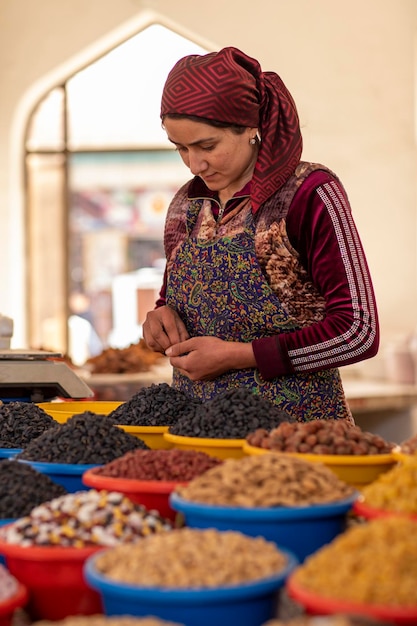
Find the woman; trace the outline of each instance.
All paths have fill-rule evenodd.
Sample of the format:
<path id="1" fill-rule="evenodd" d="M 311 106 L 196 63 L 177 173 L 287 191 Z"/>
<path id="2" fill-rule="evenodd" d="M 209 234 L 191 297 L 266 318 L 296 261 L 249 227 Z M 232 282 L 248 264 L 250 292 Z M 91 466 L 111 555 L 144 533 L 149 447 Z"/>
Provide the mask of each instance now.
<path id="1" fill-rule="evenodd" d="M 277 74 L 263 71 L 258 62 L 237 49 L 229 46 L 216 53 L 188 56 L 178 61 L 169 74 L 162 94 L 161 119 L 168 136 L 194 177 L 178 191 L 170 205 L 166 220 L 164 241 L 167 260 L 165 279 L 155 310 L 149 312 L 143 327 L 144 339 L 150 348 L 166 353 L 174 369 L 174 386 L 204 401 L 231 387 L 246 386 L 277 404 L 300 421 L 316 419 L 352 419 L 343 390 L 338 368 L 376 355 L 379 343 L 379 328 L 374 293 L 363 249 L 351 213 L 348 198 L 337 176 L 323 165 L 301 161 L 302 141 L 297 112 L 292 97 Z"/>

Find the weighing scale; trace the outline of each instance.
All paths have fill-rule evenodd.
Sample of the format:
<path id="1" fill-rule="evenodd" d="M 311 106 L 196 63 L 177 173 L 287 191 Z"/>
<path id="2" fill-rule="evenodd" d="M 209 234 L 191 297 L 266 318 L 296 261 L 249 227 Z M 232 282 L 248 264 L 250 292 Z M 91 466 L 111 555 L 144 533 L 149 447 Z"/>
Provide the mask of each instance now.
<path id="1" fill-rule="evenodd" d="M 9 349 L 0 351 L 0 399 L 4 402 L 12 401 L 45 402 L 58 397 L 78 399 L 93 397 L 94 393 L 80 377 L 64 362 L 62 354 L 40 350 L 18 350 Z"/>

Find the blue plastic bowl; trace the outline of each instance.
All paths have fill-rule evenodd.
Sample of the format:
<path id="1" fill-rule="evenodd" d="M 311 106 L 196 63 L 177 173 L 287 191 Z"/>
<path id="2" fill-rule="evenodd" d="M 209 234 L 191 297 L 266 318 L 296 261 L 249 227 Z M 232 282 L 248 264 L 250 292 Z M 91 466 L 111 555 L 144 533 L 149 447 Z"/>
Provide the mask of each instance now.
<path id="1" fill-rule="evenodd" d="M 8 459 L 12 458 L 20 452 L 22 451 L 22 448 L 0 448 L 0 459 Z"/>
<path id="2" fill-rule="evenodd" d="M 98 465 L 82 464 L 67 464 L 40 462 L 19 459 L 19 462 L 29 464 L 36 470 L 47 475 L 56 483 L 64 486 L 69 493 L 80 491 L 85 491 L 89 489 L 82 481 L 82 474 L 86 471 Z"/>
<path id="3" fill-rule="evenodd" d="M 218 530 L 235 530 L 250 536 L 262 536 L 267 540 L 275 542 L 278 547 L 289 550 L 296 555 L 300 562 L 320 548 L 331 541 L 346 529 L 347 521 L 347 514 L 352 508 L 355 501 L 358 497 L 357 493 L 346 499 L 334 503 L 303 506 L 260 508 L 227 507 L 193 502 L 185 499 L 174 492 L 170 496 L 170 504 L 173 509 L 182 514 L 186 525 L 195 528 L 214 528 Z"/>
<path id="4" fill-rule="evenodd" d="M 287 551 L 283 551 L 288 560 L 286 568 L 275 576 L 235 586 L 206 589 L 171 589 L 156 587 L 144 587 L 116 582 L 96 571 L 95 563 L 97 555 L 89 556 L 84 565 L 84 576 L 87 583 L 101 595 L 105 615 L 112 616 L 127 614 L 133 616 L 153 615 L 159 618 L 184 624 L 188 626 L 230 626 L 234 624 L 243 624 L 247 626 L 258 626 L 275 616 L 277 606 L 278 592 L 284 585 L 287 578 L 299 563 L 294 555 Z"/>
<path id="5" fill-rule="evenodd" d="M 17 518 L 0 518 L 0 527 L 11 523 L 15 521 L 16 521 Z M 6 558 L 5 558 L 4 554 L 0 553 L 0 564 L 7 567 Z"/>

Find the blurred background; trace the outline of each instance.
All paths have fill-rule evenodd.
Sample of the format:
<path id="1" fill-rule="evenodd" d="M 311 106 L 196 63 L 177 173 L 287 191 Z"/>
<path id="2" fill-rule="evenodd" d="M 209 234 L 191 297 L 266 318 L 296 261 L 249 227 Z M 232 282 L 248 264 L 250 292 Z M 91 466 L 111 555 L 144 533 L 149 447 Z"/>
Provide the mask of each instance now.
<path id="1" fill-rule="evenodd" d="M 347 190 L 372 273 L 379 306 L 382 336 L 380 356 L 356 367 L 375 377 L 391 375 L 387 363 L 402 367 L 414 348 L 417 327 L 416 80 L 416 46 L 417 4 L 412 0 L 353 0 L 344 3 L 331 0 L 298 0 L 260 0 L 256 3 L 215 0 L 206 5 L 185 0 L 39 0 L 0 0 L 0 305 L 0 312 L 14 319 L 13 347 L 45 348 L 68 353 L 76 364 L 110 346 L 122 348 L 140 339 L 143 319 L 157 298 L 164 267 L 163 226 L 168 203 L 176 190 L 190 175 L 166 139 L 159 120 L 160 91 L 170 68 L 180 57 L 233 45 L 260 60 L 263 69 L 278 72 L 292 93 L 298 106 L 304 139 L 304 159 L 324 163 L 339 175 Z"/>

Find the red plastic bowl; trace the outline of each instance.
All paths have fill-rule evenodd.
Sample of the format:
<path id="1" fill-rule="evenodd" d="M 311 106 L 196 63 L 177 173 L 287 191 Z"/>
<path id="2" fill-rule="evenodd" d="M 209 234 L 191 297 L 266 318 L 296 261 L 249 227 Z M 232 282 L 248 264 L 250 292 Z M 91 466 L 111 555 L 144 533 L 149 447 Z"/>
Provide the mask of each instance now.
<path id="1" fill-rule="evenodd" d="M 27 609 L 33 620 L 45 619 L 50 620 L 59 620 L 69 616 L 78 614 L 89 615 L 103 612 L 101 599 L 99 594 L 88 586 L 84 579 L 83 572 L 83 565 L 87 558 L 105 546 L 95 546 L 82 548 L 51 546 L 22 546 L 18 544 L 11 544 L 0 540 L 0 553 L 4 555 L 7 567 L 10 572 L 19 582 L 25 586 L 29 594 Z"/>
<path id="2" fill-rule="evenodd" d="M 82 480 L 85 485 L 98 490 L 104 490 L 121 492 L 125 495 L 132 501 L 143 505 L 149 510 L 157 510 L 161 516 L 174 521 L 178 513 L 171 506 L 169 500 L 170 495 L 177 485 L 184 485 L 184 482 L 177 482 L 150 480 L 143 480 L 109 477 L 97 473 L 97 468 L 93 468 L 86 471 L 82 476 Z"/>
<path id="3" fill-rule="evenodd" d="M 25 606 L 28 600 L 29 596 L 27 588 L 22 584 L 20 582 L 17 592 L 11 597 L 4 601 L 0 602 L 0 626 L 11 626 L 15 610 Z"/>
<path id="4" fill-rule="evenodd" d="M 368 520 L 382 518 L 397 516 L 411 518 L 417 522 L 417 514 L 390 510 L 375 508 L 358 499 L 353 506 L 353 513 Z"/>
<path id="5" fill-rule="evenodd" d="M 351 601 L 320 596 L 310 591 L 303 588 L 294 581 L 294 576 L 290 575 L 286 582 L 286 588 L 288 596 L 303 606 L 307 614 L 312 615 L 325 615 L 344 614 L 362 616 L 391 623 L 391 624 L 401 626 L 415 626 L 417 623 L 417 606 L 413 607 L 398 607 L 366 604 L 350 602 Z"/>

